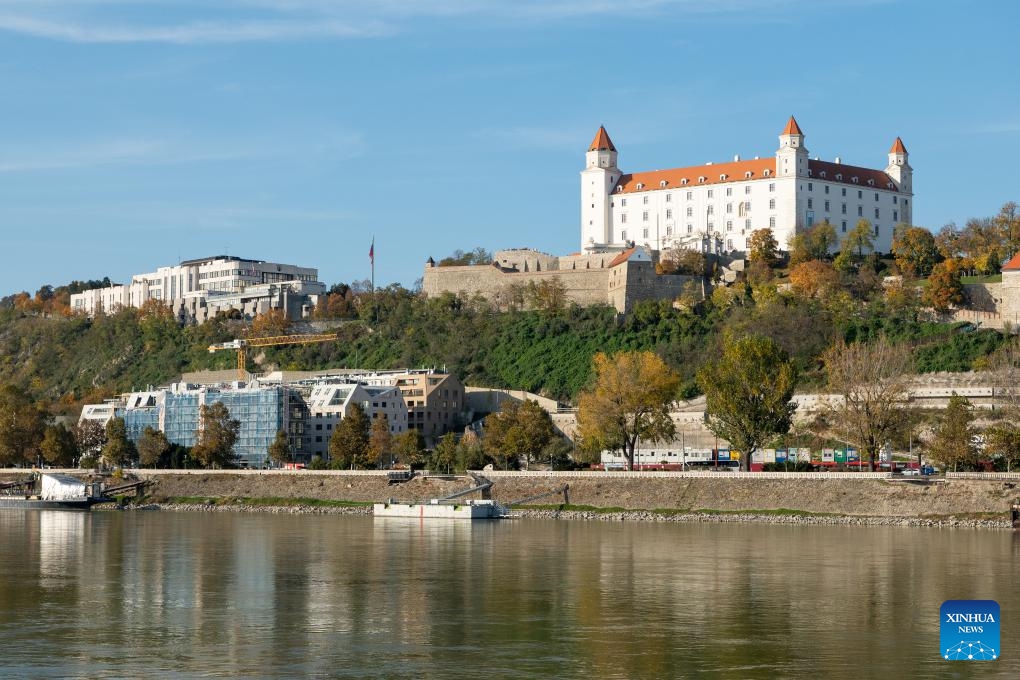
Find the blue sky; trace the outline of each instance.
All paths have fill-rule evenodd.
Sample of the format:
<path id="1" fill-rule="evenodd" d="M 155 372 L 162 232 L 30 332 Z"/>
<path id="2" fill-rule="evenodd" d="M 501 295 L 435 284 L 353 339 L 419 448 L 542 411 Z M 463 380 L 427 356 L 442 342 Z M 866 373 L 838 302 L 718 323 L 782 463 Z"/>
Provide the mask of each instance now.
<path id="1" fill-rule="evenodd" d="M 909 149 L 915 173 L 915 222 L 931 228 L 993 213 L 1007 200 L 1020 200 L 1015 166 L 1020 153 L 1020 90 L 1017 86 L 1019 3 L 856 0 L 533 0 L 377 0 L 0 0 L 0 294 L 104 276 L 117 280 L 184 259 L 226 253 L 316 267 L 327 284 L 369 277 L 368 247 L 376 237 L 376 284 L 414 283 L 426 258 L 474 248 L 534 247 L 557 255 L 579 249 L 578 173 L 598 124 L 606 124 L 627 172 L 773 154 L 788 115 L 796 114 L 812 156 L 883 168 L 889 146 L 899 134 Z"/>

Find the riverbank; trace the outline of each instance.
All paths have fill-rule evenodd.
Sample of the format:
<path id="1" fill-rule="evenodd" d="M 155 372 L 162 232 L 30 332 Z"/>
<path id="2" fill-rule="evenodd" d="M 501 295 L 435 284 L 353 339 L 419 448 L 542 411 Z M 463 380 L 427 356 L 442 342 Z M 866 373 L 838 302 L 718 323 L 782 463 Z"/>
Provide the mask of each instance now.
<path id="1" fill-rule="evenodd" d="M 592 473 L 563 476 L 558 474 L 504 475 L 490 472 L 492 498 L 506 505 L 569 485 L 567 499 L 561 492 L 513 510 L 516 517 L 599 521 L 750 522 L 782 524 L 944 526 L 1010 528 L 1010 506 L 1020 494 L 1014 482 L 998 480 L 901 480 L 866 478 L 828 478 L 821 474 L 807 478 L 732 478 L 725 476 L 615 476 Z M 469 477 L 418 477 L 400 484 L 389 484 L 385 474 L 320 472 L 184 473 L 135 471 L 151 482 L 142 503 L 169 509 L 216 511 L 222 510 L 314 514 L 371 514 L 371 503 L 390 499 L 400 502 L 420 502 L 449 495 L 474 485 Z"/>

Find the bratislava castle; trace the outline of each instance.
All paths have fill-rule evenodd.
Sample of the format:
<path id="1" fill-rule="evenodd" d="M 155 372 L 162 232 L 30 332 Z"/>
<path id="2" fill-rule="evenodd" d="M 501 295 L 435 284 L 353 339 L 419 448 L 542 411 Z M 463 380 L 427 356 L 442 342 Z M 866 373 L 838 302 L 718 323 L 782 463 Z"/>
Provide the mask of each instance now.
<path id="1" fill-rule="evenodd" d="M 809 157 L 804 134 L 792 116 L 780 136 L 775 156 L 720 163 L 626 174 L 617 166 L 618 152 L 604 127 L 600 127 L 586 155 L 586 167 L 581 173 L 581 248 L 586 251 L 620 248 L 632 243 L 662 249 L 679 246 L 704 250 L 744 251 L 752 231 L 766 227 L 771 228 L 781 249 L 787 249 L 791 236 L 827 219 L 841 238 L 863 218 L 871 223 L 876 251 L 889 252 L 893 229 L 898 223 L 912 224 L 912 171 L 903 141 L 897 136 L 888 154 L 888 166 L 883 170 L 867 168 Z"/>

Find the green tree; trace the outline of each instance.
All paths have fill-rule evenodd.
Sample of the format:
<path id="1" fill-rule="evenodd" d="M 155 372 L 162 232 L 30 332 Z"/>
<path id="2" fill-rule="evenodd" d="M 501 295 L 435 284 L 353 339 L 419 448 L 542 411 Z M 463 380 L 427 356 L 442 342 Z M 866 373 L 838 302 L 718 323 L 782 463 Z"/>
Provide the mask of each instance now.
<path id="1" fill-rule="evenodd" d="M 870 221 L 865 218 L 861 218 L 854 227 L 845 237 L 840 251 L 852 252 L 856 249 L 858 258 L 863 259 L 865 252 L 870 252 L 874 250 L 874 230 Z"/>
<path id="2" fill-rule="evenodd" d="M 907 378 L 912 369 L 910 353 L 905 345 L 894 345 L 883 338 L 876 342 L 847 344 L 841 340 L 826 351 L 822 357 L 828 376 L 830 391 L 841 398 L 826 405 L 836 429 L 833 436 L 849 438 L 869 460 L 869 470 L 874 471 L 876 467 L 876 457 L 882 447 L 894 437 L 900 425 L 908 419 L 906 411 L 909 396 Z"/>
<path id="3" fill-rule="evenodd" d="M 389 467 L 393 444 L 393 438 L 390 432 L 390 423 L 383 413 L 377 418 L 372 420 L 369 437 L 369 461 L 378 467 Z"/>
<path id="4" fill-rule="evenodd" d="M 655 442 L 672 440 L 676 432 L 670 409 L 675 400 L 680 381 L 675 372 L 656 354 L 646 351 L 622 352 L 612 355 L 597 353 L 593 361 L 594 378 L 590 387 L 581 393 L 578 402 L 577 425 L 578 437 L 584 449 L 592 454 L 605 450 L 618 450 L 623 453 L 629 469 L 633 469 L 635 450 L 639 441 Z"/>
<path id="5" fill-rule="evenodd" d="M 748 261 L 753 264 L 759 262 L 768 267 L 774 267 L 778 261 L 778 244 L 771 229 L 767 228 L 754 230 L 749 237 L 749 242 Z"/>
<path id="6" fill-rule="evenodd" d="M 63 467 L 69 467 L 74 464 L 78 454 L 78 448 L 73 433 L 60 423 L 46 427 L 43 439 L 41 443 L 41 452 L 43 459 L 52 465 Z"/>
<path id="7" fill-rule="evenodd" d="M 192 448 L 191 457 L 206 468 L 219 467 L 229 467 L 235 464 L 236 458 L 234 447 L 240 431 L 240 421 L 231 417 L 229 410 L 222 402 L 215 402 L 210 406 L 204 405 L 200 406 L 200 428 L 196 433 L 197 444 Z"/>
<path id="8" fill-rule="evenodd" d="M 928 276 L 934 267 L 942 258 L 934 237 L 929 230 L 919 227 L 910 227 L 906 225 L 899 225 L 894 231 L 891 247 L 891 251 L 898 267 L 904 276 L 910 278 Z"/>
<path id="9" fill-rule="evenodd" d="M 270 445 L 267 452 L 270 460 L 278 467 L 282 467 L 285 463 L 290 462 L 292 453 L 286 432 L 279 429 L 273 441 Z"/>
<path id="10" fill-rule="evenodd" d="M 106 432 L 104 427 L 99 421 L 87 419 L 77 423 L 72 429 L 80 455 L 95 458 L 99 455 L 103 447 L 106 443 Z"/>
<path id="11" fill-rule="evenodd" d="M 838 236 L 835 228 L 827 219 L 804 231 L 796 233 L 790 240 L 789 246 L 790 250 L 790 266 L 815 260 L 824 260 L 829 257 L 830 252 L 838 243 Z"/>
<path id="12" fill-rule="evenodd" d="M 441 437 L 434 448 L 431 456 L 430 469 L 438 471 L 451 472 L 455 465 L 457 459 L 458 447 L 458 443 L 456 434 L 452 432 L 448 432 Z"/>
<path id="13" fill-rule="evenodd" d="M 953 393 L 946 408 L 933 429 L 933 437 L 928 447 L 929 456 L 947 469 L 951 466 L 953 471 L 960 469 L 976 469 L 978 462 L 978 455 L 973 424 L 974 416 L 973 409 L 969 401 L 965 398 Z"/>
<path id="14" fill-rule="evenodd" d="M 739 339 L 726 341 L 722 355 L 717 360 L 708 362 L 697 374 L 697 383 L 705 394 L 709 429 L 742 453 L 742 469 L 749 471 L 752 454 L 771 438 L 789 431 L 795 406 L 791 402 L 797 378 L 797 371 L 785 352 L 770 339 L 759 336 L 750 336 Z"/>
<path id="15" fill-rule="evenodd" d="M 165 434 L 161 431 L 147 425 L 136 444 L 140 465 L 146 466 L 155 467 L 164 455 L 169 452 L 171 445 Z"/>
<path id="16" fill-rule="evenodd" d="M 992 427 L 986 433 L 986 444 L 988 449 L 1001 463 L 1005 468 L 1005 472 L 1011 472 L 1020 461 L 1020 427 L 1014 421 L 1008 421 Z"/>
<path id="17" fill-rule="evenodd" d="M 331 461 L 331 466 L 335 469 L 347 469 L 364 467 L 368 461 L 370 425 L 370 421 L 361 405 L 354 402 L 334 430 L 329 442 L 328 448 Z"/>
<path id="18" fill-rule="evenodd" d="M 31 400 L 28 393 L 13 385 L 0 386 L 0 465 L 20 464 L 34 462 L 39 454 L 45 431 L 46 416 L 43 410 Z"/>
<path id="19" fill-rule="evenodd" d="M 127 464 L 136 456 L 136 450 L 134 444 L 128 439 L 125 421 L 120 417 L 114 417 L 106 423 L 106 443 L 102 450 L 102 458 L 107 465 L 115 467 Z"/>
<path id="20" fill-rule="evenodd" d="M 550 416 L 535 400 L 526 400 L 522 403 L 508 398 L 503 403 L 500 411 L 487 416 L 484 421 L 484 443 L 486 450 L 496 460 L 501 462 L 501 467 L 517 467 L 516 462 L 523 459 L 526 465 L 532 461 L 555 435 L 555 430 Z"/>
<path id="21" fill-rule="evenodd" d="M 491 461 L 487 456 L 483 445 L 480 439 L 474 431 L 469 430 L 461 437 L 457 451 L 457 460 L 456 467 L 458 471 L 479 470 Z"/>

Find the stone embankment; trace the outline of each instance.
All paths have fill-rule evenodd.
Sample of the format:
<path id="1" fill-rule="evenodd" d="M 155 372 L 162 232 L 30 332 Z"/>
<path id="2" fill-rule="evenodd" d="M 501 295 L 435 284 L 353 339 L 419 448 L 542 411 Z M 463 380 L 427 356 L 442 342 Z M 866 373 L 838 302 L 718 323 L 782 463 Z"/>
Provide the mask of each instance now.
<path id="1" fill-rule="evenodd" d="M 961 479 L 929 481 L 908 479 L 836 478 L 819 474 L 804 478 L 751 478 L 726 475 L 678 475 L 581 473 L 577 474 L 491 474 L 493 499 L 505 504 L 569 485 L 569 510 L 554 509 L 565 501 L 562 493 L 531 502 L 545 508 L 515 508 L 514 516 L 610 521 L 629 520 L 703 522 L 736 522 L 940 526 L 1009 526 L 1009 507 L 1020 499 L 1020 481 Z M 442 497 L 473 485 L 469 477 L 416 477 L 408 482 L 390 485 L 385 474 L 365 472 L 194 472 L 133 471 L 151 481 L 147 498 L 165 508 L 178 507 L 181 498 L 218 500 L 198 502 L 198 509 L 213 511 L 225 507 L 262 511 L 355 514 L 369 513 L 368 508 L 300 505 L 301 500 L 372 502 L 390 499 L 407 502 Z M 247 503 L 247 499 L 282 499 L 279 504 Z"/>

